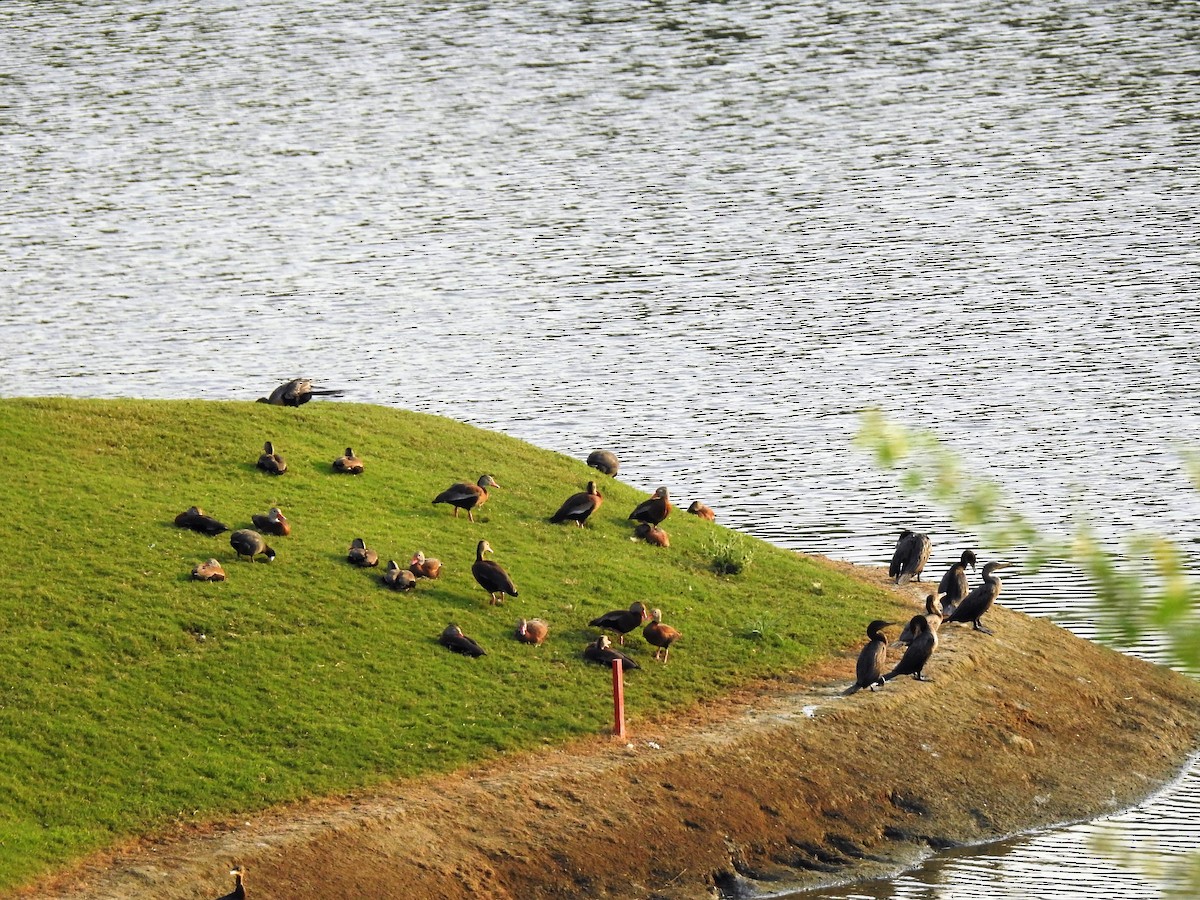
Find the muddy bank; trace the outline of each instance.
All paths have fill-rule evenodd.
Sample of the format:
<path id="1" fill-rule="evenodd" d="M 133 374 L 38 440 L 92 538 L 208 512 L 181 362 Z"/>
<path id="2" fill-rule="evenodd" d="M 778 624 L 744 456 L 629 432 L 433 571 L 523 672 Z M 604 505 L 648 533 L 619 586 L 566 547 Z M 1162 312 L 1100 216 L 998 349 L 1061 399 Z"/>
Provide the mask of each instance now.
<path id="1" fill-rule="evenodd" d="M 1200 741 L 1200 685 L 1178 675 L 1098 647 L 1044 621 L 996 608 L 989 616 L 994 638 L 951 625 L 926 673 L 934 683 L 898 680 L 879 692 L 840 697 L 853 672 L 853 650 L 801 681 L 778 681 L 667 721 L 634 724 L 627 744 L 601 735 L 568 748 L 512 758 L 456 775 L 401 784 L 387 793 L 314 803 L 208 829 L 158 837 L 95 859 L 23 893 L 29 896 L 67 898 L 215 898 L 229 890 L 232 863 L 243 863 L 251 898 L 364 897 L 439 898 L 589 896 L 687 898 L 815 884 L 893 871 L 940 847 L 993 839 L 1035 827 L 1105 814 L 1137 802 L 1174 776 Z M 868 580 L 885 581 L 880 570 L 857 570 Z M 924 592 L 912 589 L 914 613 Z"/>

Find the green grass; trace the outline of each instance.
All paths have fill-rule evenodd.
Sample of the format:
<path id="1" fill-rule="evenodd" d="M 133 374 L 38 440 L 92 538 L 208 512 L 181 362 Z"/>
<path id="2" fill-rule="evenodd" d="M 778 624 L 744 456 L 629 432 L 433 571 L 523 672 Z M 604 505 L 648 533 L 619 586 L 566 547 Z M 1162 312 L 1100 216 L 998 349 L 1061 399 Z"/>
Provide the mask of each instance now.
<path id="1" fill-rule="evenodd" d="M 610 678 L 578 655 L 593 634 L 585 622 L 602 612 L 644 600 L 684 634 L 665 668 L 653 662 L 640 634 L 626 642 L 645 667 L 626 679 L 630 722 L 711 697 L 754 678 L 794 672 L 821 655 L 860 641 L 864 622 L 902 609 L 897 600 L 778 548 L 745 537 L 754 559 L 737 577 L 714 573 L 711 552 L 731 532 L 678 511 L 664 523 L 672 538 L 667 551 L 631 541 L 627 513 L 646 495 L 569 458 L 448 420 L 379 407 L 317 401 L 299 410 L 231 402 L 0 400 L 4 484 L 0 489 L 0 533 L 9 558 L 0 610 L 0 888 L 13 886 L 120 838 L 171 824 L 248 812 L 266 805 L 459 766 L 498 753 L 601 732 L 611 723 Z M 237 561 L 226 534 L 211 538 L 173 526 L 174 515 L 195 504 L 234 528 L 249 526 L 250 515 L 279 505 L 294 525 L 291 537 L 268 539 L 279 553 L 275 563 Z M 487 538 L 520 590 L 520 597 L 494 608 L 469 574 L 476 541 Z M 402 596 L 382 588 L 378 578 L 389 557 L 405 564 L 418 548 L 444 561 L 443 577 Z M 472 523 L 429 501 L 444 487 L 487 473 L 502 484 Z M 595 478 L 606 500 L 585 529 L 545 521 L 566 496 L 581 489 Z M 489 651 L 477 661 L 451 654 L 435 642 L 448 621 L 455 621 Z M 535 649 L 511 639 L 517 617 L 543 617 L 552 625 L 548 643 Z M 380 570 L 355 570 L 344 558 L 356 535 L 381 554 Z M 273 478 L 253 466 L 268 438 L 289 463 L 288 474 Z M 363 476 L 333 475 L 329 465 L 349 444 L 367 463 Z M 191 567 L 215 555 L 229 574 L 225 583 L 192 582 Z"/>

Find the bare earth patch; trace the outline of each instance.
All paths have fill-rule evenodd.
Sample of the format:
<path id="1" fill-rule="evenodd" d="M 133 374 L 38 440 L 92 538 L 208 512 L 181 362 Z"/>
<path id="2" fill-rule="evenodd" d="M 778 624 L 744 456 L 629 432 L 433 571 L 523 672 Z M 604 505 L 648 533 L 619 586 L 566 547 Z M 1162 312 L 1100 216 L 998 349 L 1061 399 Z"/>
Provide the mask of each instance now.
<path id="1" fill-rule="evenodd" d="M 271 811 L 249 820 L 151 837 L 94 858 L 15 895 L 54 898 L 216 898 L 233 886 L 227 873 L 235 862 L 245 865 L 251 898 L 521 898 L 590 896 L 688 898 L 807 886 L 897 871 L 936 848 L 995 839 L 1032 828 L 1102 815 L 1136 803 L 1174 776 L 1200 741 L 1200 686 L 1186 678 L 1081 640 L 1048 622 L 997 608 L 987 616 L 994 638 L 951 624 L 926 672 L 933 684 L 900 679 L 878 692 L 839 696 L 852 679 L 856 648 L 802 680 L 781 680 L 663 721 L 633 723 L 628 743 L 603 736 L 546 752 L 517 755 L 449 776 L 398 783 L 385 793 L 332 799 Z M 887 583 L 884 571 L 830 563 L 879 584 Z M 908 587 L 915 615 L 928 586 Z"/>

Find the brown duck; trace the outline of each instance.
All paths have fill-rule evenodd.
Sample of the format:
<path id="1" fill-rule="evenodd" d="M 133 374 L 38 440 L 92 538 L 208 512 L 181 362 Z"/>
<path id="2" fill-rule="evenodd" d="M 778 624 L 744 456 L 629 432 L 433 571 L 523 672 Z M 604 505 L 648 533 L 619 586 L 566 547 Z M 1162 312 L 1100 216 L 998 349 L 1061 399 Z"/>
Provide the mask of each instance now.
<path id="1" fill-rule="evenodd" d="M 464 634 L 460 627 L 451 622 L 438 638 L 440 643 L 451 651 L 476 658 L 487 654 L 478 643 Z"/>
<path id="2" fill-rule="evenodd" d="M 468 511 L 469 521 L 473 522 L 473 509 L 481 506 L 488 500 L 488 487 L 500 487 L 493 477 L 485 474 L 480 477 L 476 484 L 464 483 L 456 483 L 435 497 L 432 504 L 446 503 L 451 505 L 455 508 L 454 515 L 457 519 L 460 508 Z"/>
<path id="3" fill-rule="evenodd" d="M 351 564 L 362 567 L 374 567 L 378 565 L 379 558 L 377 552 L 372 549 L 366 547 L 364 539 L 355 537 L 352 541 L 347 554 L 347 559 Z"/>
<path id="4" fill-rule="evenodd" d="M 205 562 L 201 563 L 194 567 L 191 573 L 192 579 L 203 581 L 226 581 L 226 574 L 223 568 L 217 559 L 211 558 Z"/>
<path id="5" fill-rule="evenodd" d="M 657 525 L 670 515 L 673 507 L 669 500 L 667 487 L 663 486 L 658 488 L 652 496 L 638 505 L 629 515 L 629 519 L 653 525 Z"/>
<path id="6" fill-rule="evenodd" d="M 587 465 L 600 471 L 604 474 L 611 476 L 616 476 L 619 468 L 619 460 L 614 452 L 606 450 L 595 450 L 588 455 L 587 460 Z"/>
<path id="7" fill-rule="evenodd" d="M 214 536 L 228 530 L 227 526 L 213 517 L 206 514 L 198 506 L 193 506 L 176 516 L 174 521 L 176 526 L 190 529 L 210 536 Z"/>
<path id="8" fill-rule="evenodd" d="M 273 507 L 265 514 L 255 514 L 251 516 L 253 524 L 258 531 L 276 536 L 290 536 L 291 529 L 290 522 L 278 507 Z"/>
<path id="9" fill-rule="evenodd" d="M 596 641 L 588 644 L 584 649 L 582 655 L 585 660 L 603 665 L 611 668 L 614 660 L 620 659 L 623 672 L 640 668 L 638 663 L 620 651 L 611 647 L 611 640 L 605 635 L 600 635 Z"/>
<path id="10" fill-rule="evenodd" d="M 476 559 L 472 566 L 472 573 L 475 579 L 489 594 L 490 603 L 494 605 L 503 603 L 503 598 L 506 593 L 515 598 L 518 594 L 514 582 L 505 570 L 493 560 L 484 559 L 484 553 L 494 552 L 486 540 L 480 540 L 477 545 Z"/>
<path id="11" fill-rule="evenodd" d="M 618 633 L 621 644 L 623 645 L 624 636 L 647 621 L 648 617 L 645 605 L 639 601 L 634 601 L 627 610 L 610 611 L 589 621 L 589 626 L 608 630 Z"/>
<path id="12" fill-rule="evenodd" d="M 344 455 L 339 457 L 333 461 L 332 466 L 334 472 L 358 475 L 364 471 L 364 464 L 361 458 L 355 455 L 351 447 L 346 447 Z"/>
<path id="13" fill-rule="evenodd" d="M 282 457 L 276 452 L 272 442 L 268 441 L 263 444 L 263 451 L 256 464 L 259 469 L 274 475 L 280 475 L 287 471 L 287 464 Z"/>
<path id="14" fill-rule="evenodd" d="M 283 406 L 297 407 L 308 402 L 315 396 L 321 396 L 340 397 L 344 395 L 344 391 L 340 389 L 317 389 L 313 387 L 310 379 L 297 378 L 280 385 L 267 397 L 258 398 L 257 402 Z"/>
<path id="15" fill-rule="evenodd" d="M 672 644 L 682 636 L 680 632 L 670 626 L 662 624 L 662 611 L 656 608 L 651 611 L 651 620 L 643 629 L 643 636 L 647 642 L 657 648 L 654 655 L 654 659 L 659 659 L 661 654 L 663 663 L 666 664 Z"/>
<path id="16" fill-rule="evenodd" d="M 407 569 L 402 569 L 395 560 L 390 560 L 386 570 L 382 576 L 383 585 L 397 591 L 404 591 L 413 590 L 416 585 L 416 576 Z"/>
<path id="17" fill-rule="evenodd" d="M 544 642 L 548 634 L 548 625 L 542 620 L 536 618 L 527 620 L 522 618 L 519 621 L 515 631 L 515 636 L 518 641 L 529 644 L 540 645 Z"/>
<path id="18" fill-rule="evenodd" d="M 651 545 L 666 548 L 670 546 L 669 534 L 663 529 L 657 525 L 642 523 L 634 528 L 634 538 L 643 540 Z"/>
<path id="19" fill-rule="evenodd" d="M 239 560 L 244 556 L 251 562 L 258 555 L 265 555 L 268 562 L 274 561 L 276 555 L 274 550 L 267 545 L 262 535 L 251 529 L 240 529 L 233 532 L 230 538 L 230 544 L 235 550 Z"/>
<path id="20" fill-rule="evenodd" d="M 691 514 L 708 521 L 715 521 L 715 513 L 711 508 L 699 501 L 693 501 L 689 506 L 686 511 Z"/>
<path id="21" fill-rule="evenodd" d="M 410 562 L 409 569 L 415 577 L 422 578 L 435 579 L 439 577 L 442 566 L 441 560 L 429 558 L 421 551 L 417 551 L 413 556 Z"/>
<path id="22" fill-rule="evenodd" d="M 597 488 L 595 481 L 589 481 L 584 492 L 576 493 L 570 496 L 550 519 L 551 523 L 557 524 L 567 521 L 572 521 L 581 528 L 590 515 L 602 506 L 603 498 Z"/>

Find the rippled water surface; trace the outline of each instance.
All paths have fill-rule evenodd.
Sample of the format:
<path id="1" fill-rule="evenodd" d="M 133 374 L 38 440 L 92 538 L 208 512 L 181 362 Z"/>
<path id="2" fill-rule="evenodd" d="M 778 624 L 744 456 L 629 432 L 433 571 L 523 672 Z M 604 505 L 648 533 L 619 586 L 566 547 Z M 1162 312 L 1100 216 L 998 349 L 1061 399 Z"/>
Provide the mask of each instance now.
<path id="1" fill-rule="evenodd" d="M 943 512 L 910 497 L 850 444 L 861 408 L 879 406 L 900 421 L 933 429 L 974 468 L 1004 482 L 1016 507 L 1052 533 L 1083 511 L 1113 535 L 1151 527 L 1183 543 L 1200 572 L 1200 506 L 1176 451 L 1200 436 L 1200 19 L 1194 3 L 810 3 L 730 2 L 418 4 L 285 0 L 259 3 L 12 3 L 1 6 L 0 350 L 6 395 L 254 398 L 300 373 L 349 390 L 350 399 L 434 412 L 496 429 L 578 457 L 601 445 L 621 455 L 624 480 L 716 506 L 722 522 L 786 546 L 866 563 L 886 563 L 897 528 L 912 524 L 933 535 L 939 571 L 976 537 L 955 532 Z M 1155 890 L 1092 851 L 1082 826 L 939 859 L 872 892 L 843 897 L 1104 896 L 1116 879 L 1125 897 L 1156 897 Z M 1123 817 L 1133 841 L 1172 853 L 1200 844 L 1196 769 L 1165 795 Z M 1034 576 L 1016 569 L 1006 580 L 1005 602 L 1092 634 L 1080 576 L 1061 566 Z"/>

